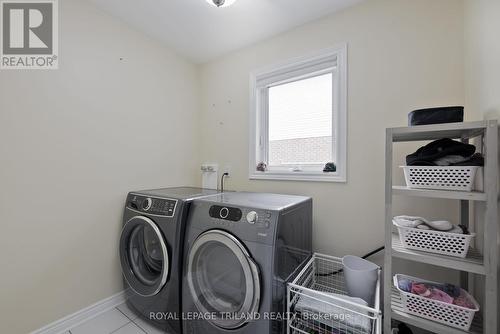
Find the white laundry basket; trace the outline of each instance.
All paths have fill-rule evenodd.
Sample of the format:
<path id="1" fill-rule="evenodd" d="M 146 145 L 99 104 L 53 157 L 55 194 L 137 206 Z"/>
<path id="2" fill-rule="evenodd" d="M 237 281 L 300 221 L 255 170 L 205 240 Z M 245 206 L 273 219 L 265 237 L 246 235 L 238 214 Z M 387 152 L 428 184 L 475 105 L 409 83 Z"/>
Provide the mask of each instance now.
<path id="1" fill-rule="evenodd" d="M 431 230 L 424 230 L 416 228 L 404 227 L 394 224 L 397 227 L 401 244 L 404 248 L 444 255 L 462 258 L 465 258 L 468 252 L 471 241 L 475 236 L 475 233 L 467 234 L 462 234 Z"/>
<path id="2" fill-rule="evenodd" d="M 478 166 L 399 166 L 404 169 L 406 183 L 408 187 L 413 188 L 447 190 L 472 191 L 474 184 L 476 173 L 482 167 Z"/>
<path id="3" fill-rule="evenodd" d="M 404 291 L 399 288 L 399 284 L 400 279 L 406 279 L 418 282 L 432 284 L 440 284 L 435 282 L 422 280 L 414 277 L 397 274 L 394 277 L 394 283 L 395 287 L 399 292 L 401 296 L 403 311 L 409 314 L 411 314 L 453 327 L 466 331 L 469 330 L 476 312 L 479 311 L 479 306 L 473 297 L 464 290 L 461 291 L 470 299 L 475 306 L 475 309 L 471 309 L 452 304 L 423 297 L 413 293 Z"/>

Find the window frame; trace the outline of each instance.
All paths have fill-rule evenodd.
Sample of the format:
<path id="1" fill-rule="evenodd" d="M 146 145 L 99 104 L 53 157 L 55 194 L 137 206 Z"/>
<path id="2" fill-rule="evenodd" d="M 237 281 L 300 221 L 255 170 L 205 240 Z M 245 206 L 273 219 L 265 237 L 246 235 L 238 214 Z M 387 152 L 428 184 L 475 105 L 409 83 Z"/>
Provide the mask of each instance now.
<path id="1" fill-rule="evenodd" d="M 326 49 L 312 55 L 292 59 L 283 63 L 252 72 L 250 76 L 250 100 L 249 163 L 249 179 L 341 182 L 346 182 L 347 178 L 346 172 L 347 168 L 347 45 L 343 44 L 333 48 Z M 332 72 L 332 103 L 332 148 L 337 171 L 326 173 L 318 169 L 318 165 L 309 165 L 301 164 L 301 171 L 291 171 L 289 167 L 281 167 L 275 166 L 264 172 L 256 170 L 257 164 L 262 161 L 261 157 L 268 158 L 269 152 L 269 98 L 268 91 L 269 87 L 276 86 L 318 76 Z"/>

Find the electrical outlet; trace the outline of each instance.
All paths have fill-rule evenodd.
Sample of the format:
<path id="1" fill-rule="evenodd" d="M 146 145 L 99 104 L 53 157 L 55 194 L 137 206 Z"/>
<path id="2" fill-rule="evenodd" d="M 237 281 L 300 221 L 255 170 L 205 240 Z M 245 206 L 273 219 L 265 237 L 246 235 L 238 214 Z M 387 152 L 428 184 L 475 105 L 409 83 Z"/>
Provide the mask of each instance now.
<path id="1" fill-rule="evenodd" d="M 225 177 L 230 177 L 232 173 L 232 169 L 231 165 L 225 165 L 223 169 L 223 173 L 227 173 L 228 175 Z"/>

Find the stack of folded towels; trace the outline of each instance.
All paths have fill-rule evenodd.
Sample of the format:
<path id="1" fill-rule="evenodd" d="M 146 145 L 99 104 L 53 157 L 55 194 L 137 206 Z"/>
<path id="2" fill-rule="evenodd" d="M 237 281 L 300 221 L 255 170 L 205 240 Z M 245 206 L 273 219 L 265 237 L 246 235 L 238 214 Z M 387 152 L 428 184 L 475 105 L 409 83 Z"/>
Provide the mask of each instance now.
<path id="1" fill-rule="evenodd" d="M 437 284 L 426 282 L 418 282 L 407 279 L 399 279 L 398 284 L 399 288 L 403 291 L 418 295 L 427 298 L 471 309 L 476 309 L 475 303 L 469 298 L 467 293 L 461 288 L 449 283 Z"/>
<path id="2" fill-rule="evenodd" d="M 430 221 L 422 217 L 412 216 L 397 216 L 393 218 L 393 224 L 399 227 L 414 228 L 425 230 L 433 230 L 437 231 L 453 233 L 462 234 L 470 234 L 466 226 L 462 225 L 455 225 L 448 221 L 443 220 L 435 221 Z"/>

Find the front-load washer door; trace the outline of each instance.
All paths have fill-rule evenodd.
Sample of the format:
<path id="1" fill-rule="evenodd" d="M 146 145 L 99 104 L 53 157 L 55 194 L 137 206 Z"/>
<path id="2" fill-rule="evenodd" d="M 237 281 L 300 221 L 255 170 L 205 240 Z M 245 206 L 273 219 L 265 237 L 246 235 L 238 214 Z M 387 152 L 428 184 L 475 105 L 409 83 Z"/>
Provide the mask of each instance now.
<path id="1" fill-rule="evenodd" d="M 140 295 L 145 296 L 152 296 L 158 293 L 167 282 L 169 270 L 169 256 L 167 246 L 160 230 L 156 224 L 149 218 L 141 216 L 136 216 L 127 221 L 123 228 L 120 241 L 120 255 L 123 274 L 131 289 Z"/>
<path id="2" fill-rule="evenodd" d="M 211 230 L 200 235 L 193 244 L 188 255 L 187 280 L 193 300 L 199 311 L 205 314 L 210 314 L 208 321 L 223 329 L 235 329 L 243 325 L 252 319 L 251 315 L 258 313 L 260 297 L 260 274 L 257 266 L 242 243 L 232 235 L 224 231 L 218 230 Z"/>

